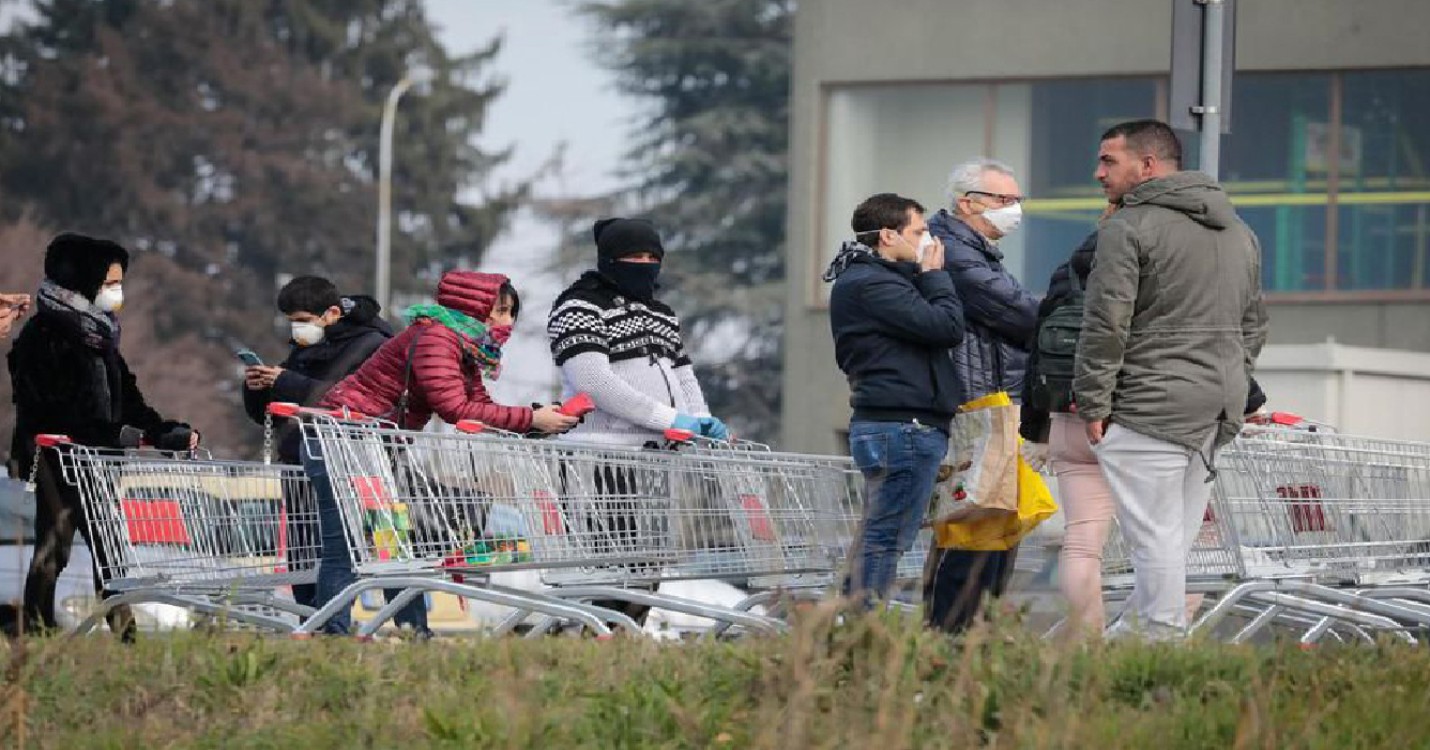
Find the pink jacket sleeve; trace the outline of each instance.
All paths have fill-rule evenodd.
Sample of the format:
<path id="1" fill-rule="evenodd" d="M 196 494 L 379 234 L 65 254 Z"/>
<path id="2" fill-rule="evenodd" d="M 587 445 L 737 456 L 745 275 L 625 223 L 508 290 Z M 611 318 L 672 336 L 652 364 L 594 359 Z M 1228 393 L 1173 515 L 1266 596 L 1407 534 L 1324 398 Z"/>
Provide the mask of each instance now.
<path id="1" fill-rule="evenodd" d="M 433 325 L 418 341 L 413 356 L 413 389 L 421 394 L 434 413 L 446 422 L 453 423 L 466 419 L 476 420 L 495 428 L 516 432 L 527 432 L 531 427 L 533 413 L 531 408 L 505 406 L 494 403 L 486 391 L 479 373 L 463 374 L 460 338 L 458 334 L 441 325 Z"/>

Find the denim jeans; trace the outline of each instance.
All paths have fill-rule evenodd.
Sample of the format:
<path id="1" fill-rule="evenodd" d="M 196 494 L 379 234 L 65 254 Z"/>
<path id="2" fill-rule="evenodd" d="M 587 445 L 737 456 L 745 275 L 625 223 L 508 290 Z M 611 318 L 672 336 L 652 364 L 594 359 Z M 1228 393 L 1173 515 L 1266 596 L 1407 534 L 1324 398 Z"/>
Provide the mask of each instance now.
<path id="1" fill-rule="evenodd" d="M 303 468 L 311 484 L 317 502 L 321 539 L 321 553 L 318 570 L 315 606 L 322 607 L 356 580 L 344 525 L 320 446 L 305 440 L 301 451 Z M 417 597 L 396 614 L 393 621 L 399 626 L 408 625 L 418 632 L 428 632 L 427 612 L 424 597 Z M 347 634 L 351 628 L 351 606 L 335 614 L 323 627 L 323 632 L 333 634 Z M 400 589 L 385 589 L 384 594 L 390 600 L 400 593 Z"/>
<path id="2" fill-rule="evenodd" d="M 914 423 L 890 422 L 852 422 L 850 428 L 850 450 L 854 461 L 866 480 L 866 505 L 862 524 L 849 555 L 851 570 L 845 582 L 845 593 L 849 596 L 885 598 L 894 582 L 899 559 L 912 547 L 927 512 L 939 465 L 946 453 L 949 437 L 943 430 Z"/>

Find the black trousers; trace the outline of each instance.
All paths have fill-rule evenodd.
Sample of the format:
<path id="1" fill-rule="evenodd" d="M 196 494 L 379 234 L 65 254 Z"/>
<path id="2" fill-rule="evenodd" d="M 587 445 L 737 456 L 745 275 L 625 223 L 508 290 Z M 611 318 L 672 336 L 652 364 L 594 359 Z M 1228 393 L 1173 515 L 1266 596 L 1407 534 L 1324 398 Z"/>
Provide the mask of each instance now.
<path id="1" fill-rule="evenodd" d="M 1013 572 L 1017 554 L 1017 546 L 1007 551 L 974 551 L 932 548 L 925 569 L 923 593 L 926 625 L 953 634 L 961 633 L 971 625 L 979 614 L 985 596 L 1000 597 L 1005 593 Z"/>
<path id="2" fill-rule="evenodd" d="M 593 513 L 589 507 L 575 508 L 568 502 L 562 502 L 569 516 L 581 525 L 584 533 L 591 535 L 595 552 L 600 555 L 619 555 L 626 550 L 634 550 L 639 538 L 639 479 L 632 467 L 596 465 L 593 472 L 595 498 L 586 497 L 587 501 L 599 498 L 598 510 Z M 596 606 L 626 614 L 640 624 L 644 624 L 651 606 L 619 600 L 598 599 L 590 603 Z M 577 466 L 562 463 L 561 476 L 564 496 L 581 496 L 581 491 L 572 492 L 572 487 L 579 481 L 567 473 L 581 470 Z"/>
<path id="3" fill-rule="evenodd" d="M 96 566 L 93 570 L 96 592 L 105 597 L 112 595 L 103 589 L 99 569 L 110 567 L 109 551 L 103 540 L 92 538 L 77 489 L 61 479 L 55 457 L 48 451 L 42 451 L 34 459 L 41 462 L 36 481 L 35 549 L 26 578 L 22 629 L 32 632 L 59 628 L 55 610 L 57 581 L 69 562 L 75 531 L 82 535 L 90 551 Z M 108 612 L 107 619 L 111 630 L 125 639 L 133 639 L 135 624 L 130 606 L 121 605 Z"/>

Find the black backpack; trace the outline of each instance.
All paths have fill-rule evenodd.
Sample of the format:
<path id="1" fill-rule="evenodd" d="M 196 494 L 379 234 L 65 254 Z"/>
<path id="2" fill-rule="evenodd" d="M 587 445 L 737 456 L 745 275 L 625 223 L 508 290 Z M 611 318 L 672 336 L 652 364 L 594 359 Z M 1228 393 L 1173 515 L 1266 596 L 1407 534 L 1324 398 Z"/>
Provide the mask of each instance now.
<path id="1" fill-rule="evenodd" d="M 1068 270 L 1072 288 L 1059 302 L 1056 308 L 1040 322 L 1035 335 L 1034 348 L 1033 384 L 1030 390 L 1030 405 L 1042 411 L 1055 412 L 1068 412 L 1074 403 L 1073 386 L 1077 346 L 1082 327 L 1085 293 L 1077 273 L 1070 263 Z"/>

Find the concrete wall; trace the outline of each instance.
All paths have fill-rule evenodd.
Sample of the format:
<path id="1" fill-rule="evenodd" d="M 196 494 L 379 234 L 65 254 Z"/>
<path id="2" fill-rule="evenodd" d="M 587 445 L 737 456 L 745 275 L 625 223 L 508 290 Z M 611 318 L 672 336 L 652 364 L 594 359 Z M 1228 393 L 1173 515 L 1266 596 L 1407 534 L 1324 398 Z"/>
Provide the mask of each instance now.
<path id="1" fill-rule="evenodd" d="M 819 225 L 826 219 L 820 182 L 825 85 L 856 83 L 888 85 L 951 81 L 1165 73 L 1170 56 L 1171 0 L 810 0 L 799 4 L 796 19 L 791 121 L 789 209 L 787 224 L 788 285 L 783 446 L 797 451 L 843 452 L 835 433 L 847 422 L 847 384 L 834 363 L 827 317 L 818 300 Z M 1341 69 L 1363 67 L 1430 66 L 1430 44 L 1425 44 L 1424 29 L 1430 28 L 1430 0 L 1240 0 L 1236 57 L 1239 70 Z M 1289 343 L 1321 342 L 1330 334 L 1342 342 L 1430 351 L 1430 306 L 1410 304 L 1307 304 L 1275 307 L 1271 340 Z"/>
<path id="2" fill-rule="evenodd" d="M 1430 352 L 1430 304 L 1409 302 L 1364 304 L 1360 303 L 1278 303 L 1270 306 L 1270 333 L 1268 344 L 1305 344 L 1322 343 L 1329 339 L 1339 343 L 1357 346 L 1421 352 Z"/>
<path id="3" fill-rule="evenodd" d="M 1407 440 L 1430 441 L 1430 354 L 1329 344 L 1312 345 L 1269 345 L 1258 362 L 1258 378 L 1269 397 L 1268 408 L 1279 411 L 1289 411 L 1314 420 L 1330 423 L 1343 433 Z"/>

